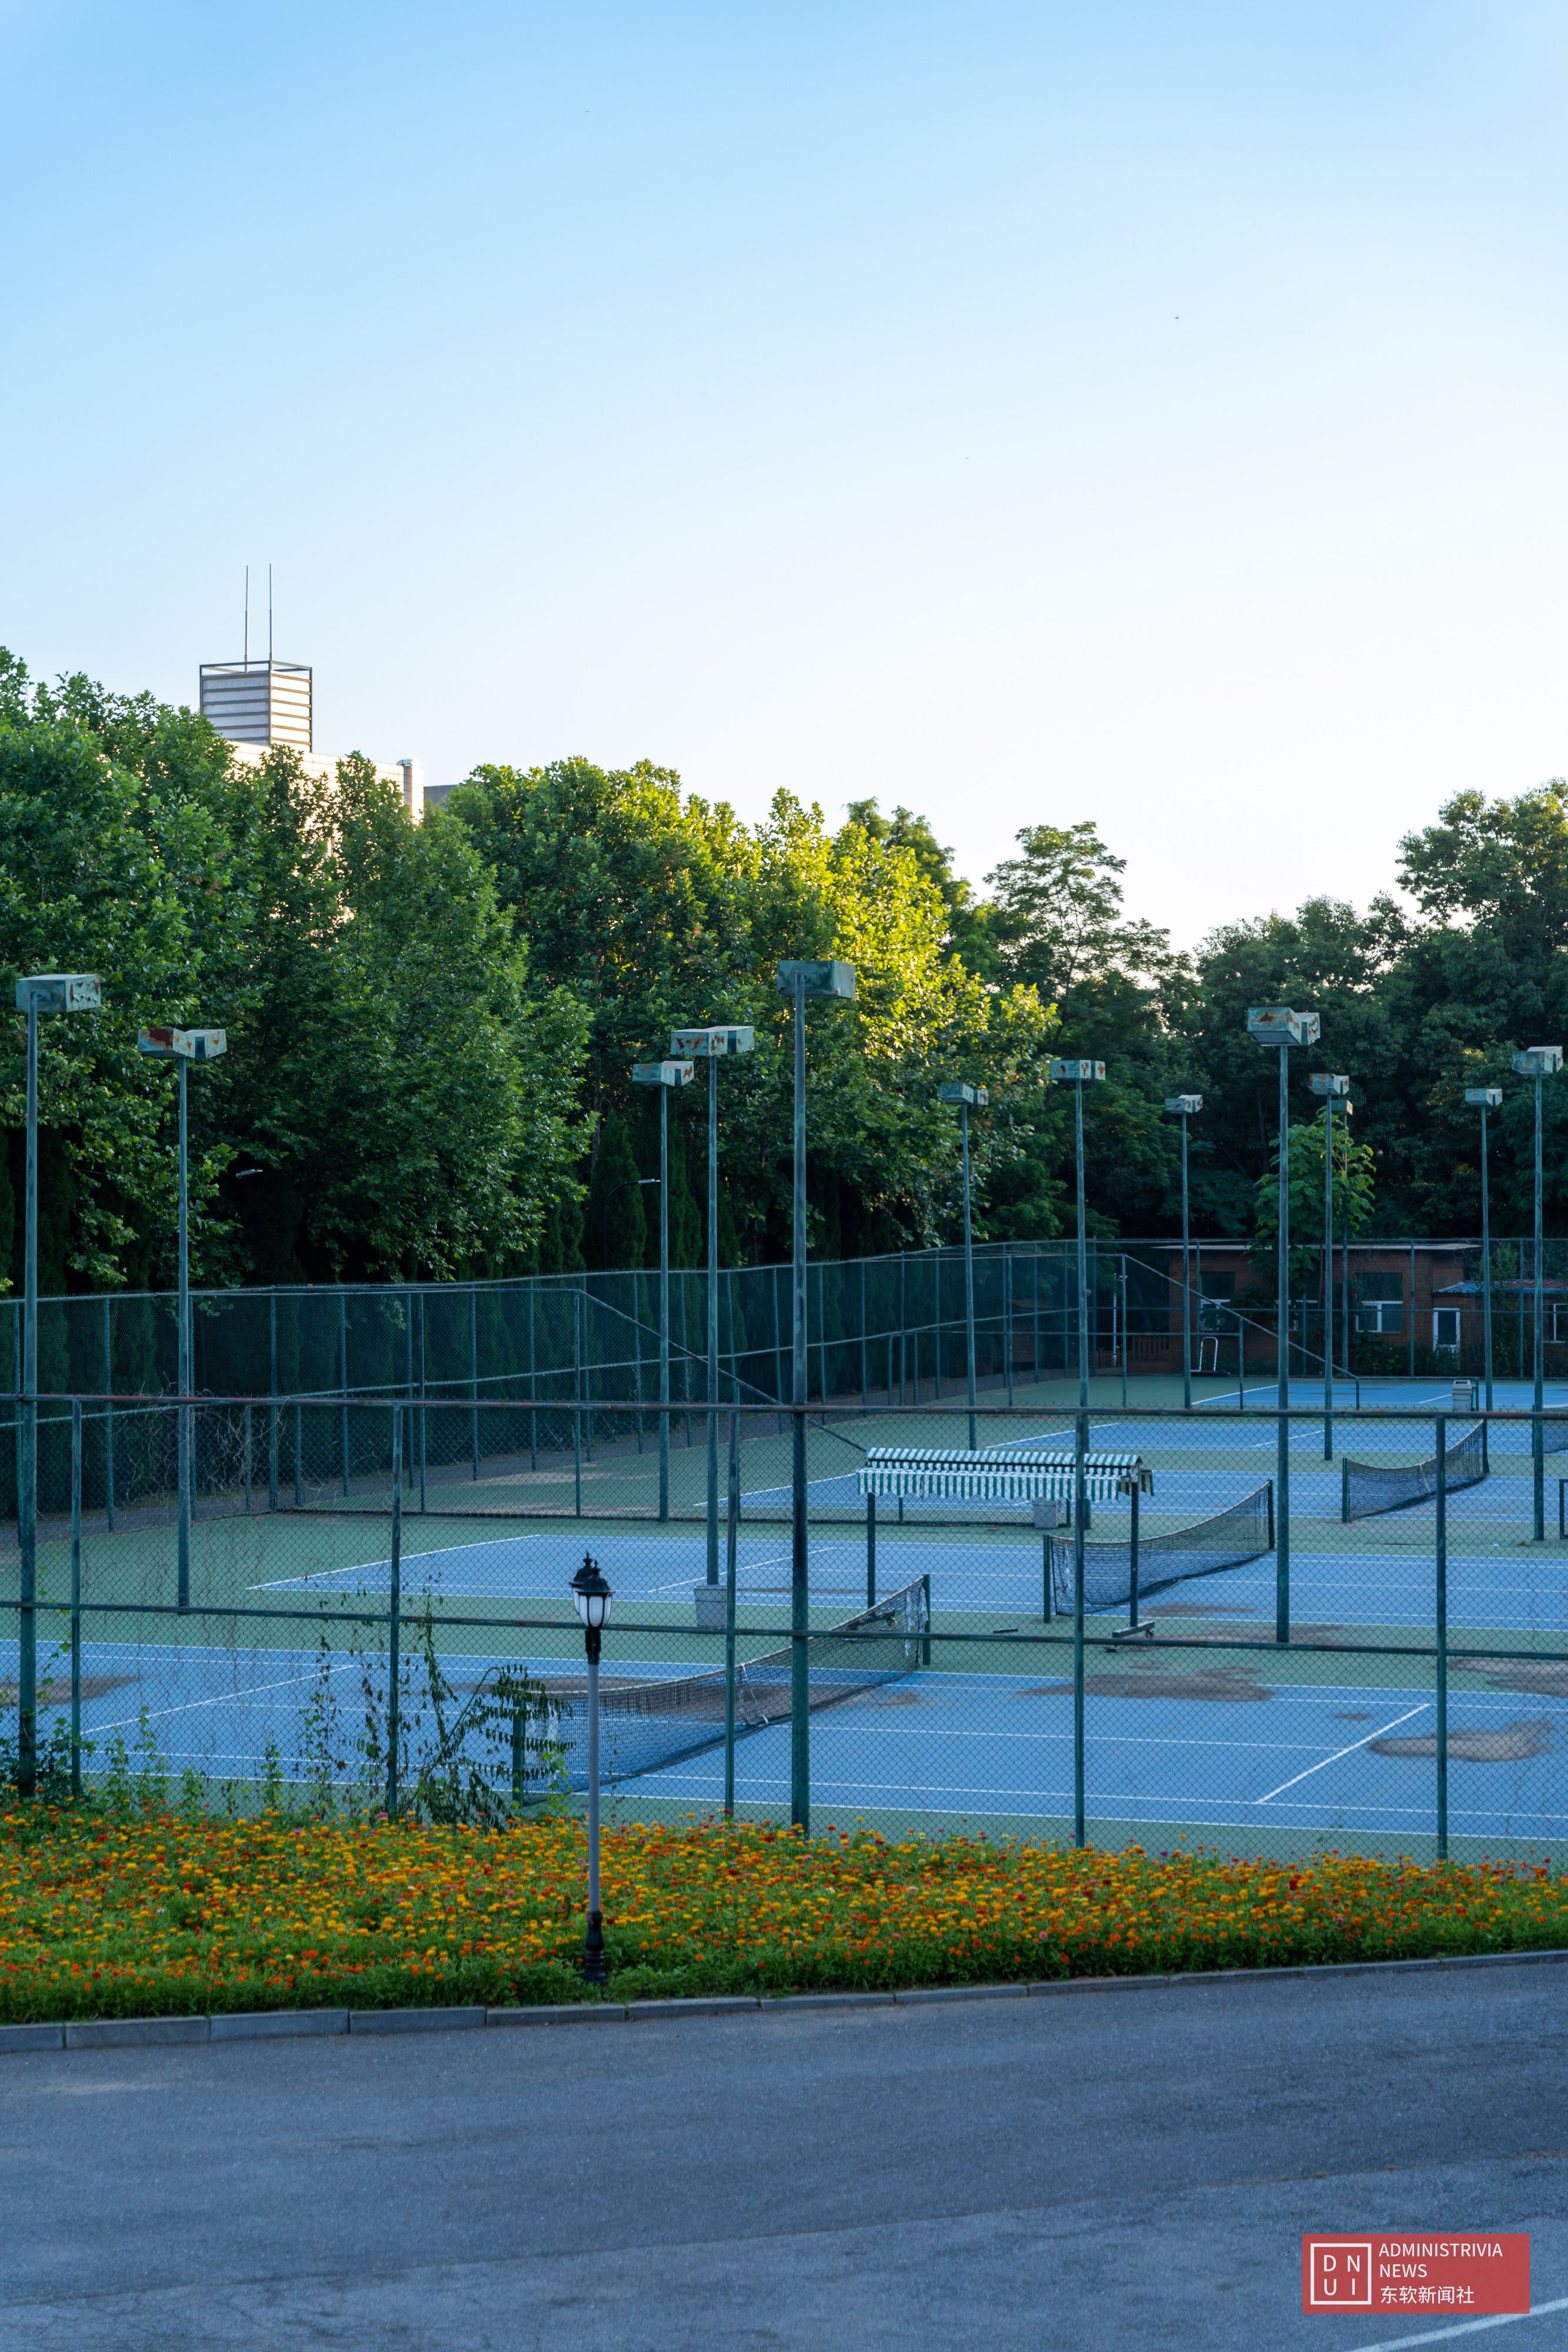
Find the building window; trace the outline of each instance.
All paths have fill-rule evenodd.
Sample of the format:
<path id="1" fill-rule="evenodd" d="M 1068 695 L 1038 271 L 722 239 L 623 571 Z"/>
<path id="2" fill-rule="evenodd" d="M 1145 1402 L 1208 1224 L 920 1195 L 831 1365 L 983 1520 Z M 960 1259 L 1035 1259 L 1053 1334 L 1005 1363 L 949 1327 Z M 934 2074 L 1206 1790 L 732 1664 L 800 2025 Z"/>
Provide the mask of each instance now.
<path id="1" fill-rule="evenodd" d="M 1229 1307 L 1235 1293 L 1236 1277 L 1232 1272 L 1205 1272 L 1200 1276 L 1201 1295 L 1198 1304 L 1197 1327 L 1201 1333 L 1230 1333 L 1236 1329 L 1236 1318 Z"/>
<path id="2" fill-rule="evenodd" d="M 1457 1357 L 1459 1346 L 1460 1331 L 1460 1310 L 1456 1307 L 1440 1307 L 1435 1309 L 1433 1315 L 1433 1345 L 1435 1350 L 1447 1352 Z"/>
<path id="3" fill-rule="evenodd" d="M 1356 1299 L 1355 1324 L 1358 1332 L 1384 1336 L 1400 1336 L 1404 1329 L 1403 1276 L 1396 1273 L 1367 1273 L 1354 1277 Z"/>

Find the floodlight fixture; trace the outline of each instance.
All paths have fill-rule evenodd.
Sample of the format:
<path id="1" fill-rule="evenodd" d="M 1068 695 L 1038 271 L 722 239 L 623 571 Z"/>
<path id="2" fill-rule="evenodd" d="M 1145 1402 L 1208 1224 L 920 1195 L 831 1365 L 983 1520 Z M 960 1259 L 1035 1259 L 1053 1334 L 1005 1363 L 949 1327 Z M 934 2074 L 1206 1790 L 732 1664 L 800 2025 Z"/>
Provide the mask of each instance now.
<path id="1" fill-rule="evenodd" d="M 856 999 L 856 969 L 842 961 L 780 961 L 777 968 L 777 987 L 779 992 L 793 996 L 798 991 L 809 999 L 828 998 Z"/>
<path id="2" fill-rule="evenodd" d="M 1511 1066 L 1516 1074 L 1535 1078 L 1556 1075 L 1563 1066 L 1563 1049 L 1561 1045 L 1542 1045 L 1527 1048 L 1513 1055 Z"/>
<path id="3" fill-rule="evenodd" d="M 1503 1097 L 1501 1087 L 1477 1087 L 1464 1089 L 1463 1101 L 1467 1107 L 1483 1109 L 1494 1109 L 1500 1107 Z"/>
<path id="4" fill-rule="evenodd" d="M 943 1103 L 968 1107 L 985 1108 L 988 1102 L 988 1090 L 984 1087 L 976 1088 L 963 1082 L 941 1082 L 937 1088 L 938 1099 Z"/>
<path id="5" fill-rule="evenodd" d="M 1077 1084 L 1104 1080 L 1105 1066 L 1103 1061 L 1065 1059 L 1051 1059 L 1049 1067 L 1050 1077 L 1054 1081 Z"/>
<path id="6" fill-rule="evenodd" d="M 729 1057 L 752 1053 L 755 1048 L 755 1029 L 749 1026 L 722 1025 L 675 1031 L 672 1035 L 672 1055 L 706 1059 Z"/>
<path id="7" fill-rule="evenodd" d="M 31 1007 L 42 1014 L 101 1009 L 101 987 L 99 974 L 33 974 L 18 977 L 15 983 L 15 1003 L 17 1010 L 26 1012 Z"/>
<path id="8" fill-rule="evenodd" d="M 1315 1012 L 1297 1012 L 1290 1007 L 1249 1007 L 1247 1017 L 1248 1034 L 1263 1045 L 1299 1045 L 1317 1043 L 1321 1036 L 1321 1016 Z"/>
<path id="9" fill-rule="evenodd" d="M 222 1029 L 181 1029 L 152 1027 L 138 1030 L 138 1052 L 147 1058 L 191 1062 L 207 1062 L 226 1055 L 226 1032 Z"/>
<path id="10" fill-rule="evenodd" d="M 1332 1101 L 1348 1097 L 1351 1081 L 1348 1075 L 1322 1072 L 1309 1074 L 1308 1088 L 1315 1097 Z"/>
<path id="11" fill-rule="evenodd" d="M 632 1065 L 632 1080 L 638 1086 L 679 1090 L 695 1080 L 695 1063 L 691 1060 L 666 1059 L 655 1062 Z"/>

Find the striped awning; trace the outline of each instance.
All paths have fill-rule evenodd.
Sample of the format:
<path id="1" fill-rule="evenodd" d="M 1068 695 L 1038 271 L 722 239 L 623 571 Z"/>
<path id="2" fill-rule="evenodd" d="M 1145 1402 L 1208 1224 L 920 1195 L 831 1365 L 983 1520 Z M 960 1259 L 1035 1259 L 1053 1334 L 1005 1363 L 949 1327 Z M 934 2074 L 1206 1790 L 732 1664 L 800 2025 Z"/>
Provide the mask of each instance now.
<path id="1" fill-rule="evenodd" d="M 1013 1502 L 1049 1498 L 1070 1500 L 1075 1489 L 1076 1456 L 1072 1449 L 1043 1451 L 1022 1449 L 923 1449 L 871 1448 L 857 1475 L 862 1496 Z M 1153 1494 L 1152 1472 L 1136 1453 L 1088 1452 L 1084 1457 L 1085 1493 L 1091 1500 L 1107 1501 L 1136 1486 L 1143 1494 Z"/>

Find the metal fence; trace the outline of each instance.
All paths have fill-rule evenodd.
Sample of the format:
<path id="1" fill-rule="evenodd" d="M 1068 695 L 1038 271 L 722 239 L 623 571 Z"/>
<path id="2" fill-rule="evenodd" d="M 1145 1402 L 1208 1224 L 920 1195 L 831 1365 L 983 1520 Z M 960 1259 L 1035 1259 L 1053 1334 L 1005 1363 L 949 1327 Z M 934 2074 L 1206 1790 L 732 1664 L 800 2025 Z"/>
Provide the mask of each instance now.
<path id="1" fill-rule="evenodd" d="M 1568 1399 L 1537 1420 L 1512 1396 L 1490 1417 L 1454 1412 L 1451 1397 L 1384 1391 L 1348 1412 L 1308 1401 L 1289 1413 L 1289 1487 L 1274 1489 L 1281 1416 L 1253 1393 L 1244 1408 L 1073 1410 L 1046 1385 L 980 1411 L 980 1447 L 1134 1454 L 1150 1485 L 1044 1504 L 936 1496 L 868 1501 L 862 1475 L 869 1448 L 962 1446 L 967 1418 L 941 1408 L 813 1408 L 808 1430 L 809 1594 L 798 1619 L 791 1595 L 789 1410 L 734 1408 L 734 1507 L 707 1506 L 706 1405 L 673 1409 L 665 1519 L 659 1518 L 657 1412 L 645 1402 L 294 1396 L 196 1400 L 188 1608 L 177 1588 L 176 1407 L 97 1395 L 53 1400 L 33 1602 L 24 1596 L 15 1521 L 0 1532 L 0 1745 L 33 1749 L 43 1787 L 183 1789 L 193 1801 L 248 1808 L 279 1792 L 326 1811 L 415 1809 L 436 1819 L 576 1801 L 583 1782 L 586 1681 L 568 1580 L 590 1551 L 616 1591 L 604 1648 L 601 1736 L 611 1808 L 640 1820 L 720 1811 L 788 1821 L 800 1755 L 808 1756 L 810 1823 L 1292 1854 L 1329 1847 L 1416 1854 L 1568 1854 Z"/>

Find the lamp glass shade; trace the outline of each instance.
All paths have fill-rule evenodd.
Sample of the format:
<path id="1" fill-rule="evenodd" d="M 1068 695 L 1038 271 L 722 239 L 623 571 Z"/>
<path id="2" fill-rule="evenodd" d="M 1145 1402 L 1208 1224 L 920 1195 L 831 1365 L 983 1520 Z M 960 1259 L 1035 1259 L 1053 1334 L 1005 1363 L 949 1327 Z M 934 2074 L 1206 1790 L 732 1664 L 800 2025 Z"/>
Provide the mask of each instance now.
<path id="1" fill-rule="evenodd" d="M 582 1566 L 570 1581 L 575 1608 L 585 1628 L 594 1631 L 601 1628 L 608 1620 L 612 1593 L 591 1556 L 585 1556 Z"/>

